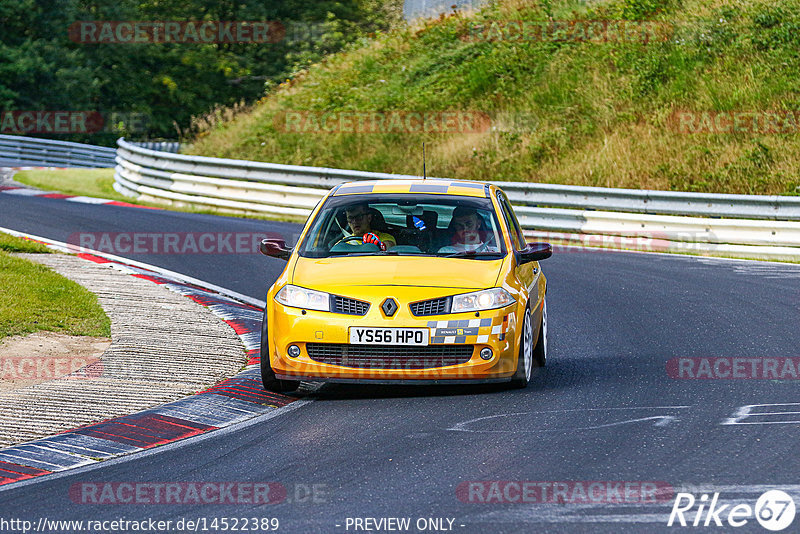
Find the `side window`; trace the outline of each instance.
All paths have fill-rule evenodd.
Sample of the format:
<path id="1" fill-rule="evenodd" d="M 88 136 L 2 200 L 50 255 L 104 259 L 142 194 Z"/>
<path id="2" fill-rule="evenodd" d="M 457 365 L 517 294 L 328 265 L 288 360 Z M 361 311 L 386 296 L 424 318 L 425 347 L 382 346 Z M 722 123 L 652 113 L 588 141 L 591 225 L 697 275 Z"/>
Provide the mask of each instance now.
<path id="1" fill-rule="evenodd" d="M 518 221 L 511 207 L 506 198 L 502 193 L 498 192 L 497 197 L 507 223 L 512 241 L 516 250 L 523 250 L 526 246 L 526 240 Z"/>

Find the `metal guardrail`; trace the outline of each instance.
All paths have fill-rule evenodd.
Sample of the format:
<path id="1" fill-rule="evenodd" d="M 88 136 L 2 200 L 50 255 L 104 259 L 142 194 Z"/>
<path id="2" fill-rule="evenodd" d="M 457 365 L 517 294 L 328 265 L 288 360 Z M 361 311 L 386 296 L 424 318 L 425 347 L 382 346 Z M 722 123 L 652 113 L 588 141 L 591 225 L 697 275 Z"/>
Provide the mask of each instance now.
<path id="1" fill-rule="evenodd" d="M 679 215 L 714 217 L 785 220 L 800 220 L 800 196 L 774 196 L 697 193 L 574 186 L 554 184 L 539 184 L 515 182 L 494 182 L 506 192 L 512 202 L 519 205 L 540 206 L 555 206 L 567 208 L 606 210 L 650 214 Z"/>
<path id="2" fill-rule="evenodd" d="M 526 232 L 541 237 L 550 237 L 570 243 L 585 241 L 595 243 L 598 238 L 616 237 L 622 248 L 637 248 L 637 244 L 623 239 L 648 237 L 651 246 L 654 240 L 665 250 L 685 250 L 691 252 L 710 252 L 766 258 L 800 260 L 800 197 L 726 195 L 599 188 L 516 182 L 497 182 L 509 196 Z M 114 188 L 121 193 L 143 199 L 209 206 L 225 210 L 281 216 L 305 217 L 330 188 L 344 181 L 419 178 L 413 176 L 277 164 L 165 153 L 146 149 L 119 139 Z"/>
<path id="3" fill-rule="evenodd" d="M 90 167 L 106 168 L 114 166 L 116 150 L 112 148 L 55 140 L 0 134 L 0 164 L 11 164 L 18 166 Z"/>
<path id="4" fill-rule="evenodd" d="M 156 151 L 166 152 L 173 153 L 179 153 L 181 145 L 179 142 L 171 141 L 145 141 L 143 142 L 139 142 L 133 143 L 137 146 L 148 149 Z"/>

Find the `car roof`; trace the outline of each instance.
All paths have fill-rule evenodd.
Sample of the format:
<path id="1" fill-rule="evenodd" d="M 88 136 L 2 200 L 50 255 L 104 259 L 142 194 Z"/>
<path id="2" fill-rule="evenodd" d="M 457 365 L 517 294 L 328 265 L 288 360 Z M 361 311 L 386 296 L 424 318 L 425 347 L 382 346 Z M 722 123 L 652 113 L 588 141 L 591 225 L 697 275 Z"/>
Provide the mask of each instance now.
<path id="1" fill-rule="evenodd" d="M 386 194 L 409 193 L 445 194 L 449 195 L 475 197 L 489 197 L 489 184 L 475 181 L 440 179 L 430 178 L 428 179 L 394 179 L 347 182 L 339 185 L 332 191 L 332 196 L 385 193 Z"/>

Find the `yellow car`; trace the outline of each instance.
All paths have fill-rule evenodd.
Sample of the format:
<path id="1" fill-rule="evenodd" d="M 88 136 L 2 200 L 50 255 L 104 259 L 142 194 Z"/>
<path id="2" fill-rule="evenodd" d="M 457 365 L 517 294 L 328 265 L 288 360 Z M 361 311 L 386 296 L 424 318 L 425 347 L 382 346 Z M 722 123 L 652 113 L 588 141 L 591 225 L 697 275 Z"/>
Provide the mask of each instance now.
<path id="1" fill-rule="evenodd" d="M 288 260 L 287 266 L 266 294 L 261 346 L 261 372 L 265 390 L 294 391 L 301 381 L 413 384 L 440 384 L 508 382 L 517 387 L 526 387 L 534 367 L 545 365 L 547 344 L 546 281 L 538 262 L 553 254 L 549 243 L 526 243 L 521 227 L 504 192 L 493 185 L 469 181 L 395 180 L 349 182 L 334 187 L 311 213 L 295 247 L 289 250 L 283 240 L 264 240 L 260 245 L 263 254 Z"/>

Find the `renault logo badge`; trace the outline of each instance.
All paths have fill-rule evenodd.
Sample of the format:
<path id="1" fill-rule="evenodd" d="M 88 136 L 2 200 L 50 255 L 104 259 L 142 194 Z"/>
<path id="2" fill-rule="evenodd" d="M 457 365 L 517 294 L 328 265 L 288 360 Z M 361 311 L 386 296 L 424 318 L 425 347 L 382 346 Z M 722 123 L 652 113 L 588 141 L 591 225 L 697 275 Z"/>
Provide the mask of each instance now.
<path id="1" fill-rule="evenodd" d="M 381 308 L 383 312 L 387 317 L 391 317 L 395 314 L 398 309 L 398 306 L 395 300 L 391 298 L 388 298 L 381 304 Z"/>

